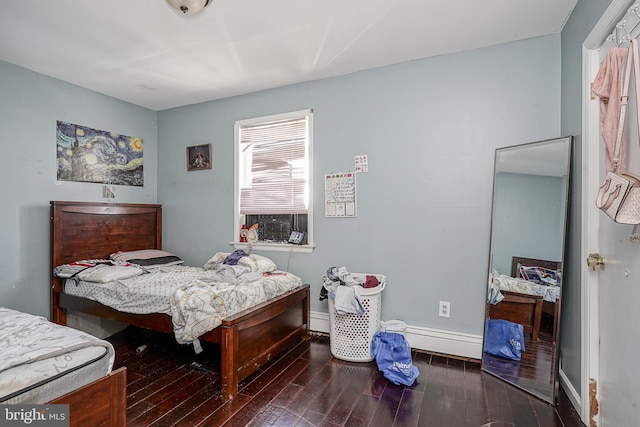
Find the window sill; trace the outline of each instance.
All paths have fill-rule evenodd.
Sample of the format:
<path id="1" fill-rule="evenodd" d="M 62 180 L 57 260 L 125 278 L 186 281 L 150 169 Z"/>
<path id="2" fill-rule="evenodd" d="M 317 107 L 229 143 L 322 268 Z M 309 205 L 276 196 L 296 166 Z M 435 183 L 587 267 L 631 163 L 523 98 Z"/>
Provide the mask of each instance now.
<path id="1" fill-rule="evenodd" d="M 252 249 L 264 251 L 287 252 L 312 253 L 316 245 L 299 245 L 291 244 L 283 242 L 283 243 L 272 242 L 270 243 L 259 242 L 253 244 Z M 241 242 L 229 242 L 237 249 L 243 249 L 247 247 L 247 243 Z"/>

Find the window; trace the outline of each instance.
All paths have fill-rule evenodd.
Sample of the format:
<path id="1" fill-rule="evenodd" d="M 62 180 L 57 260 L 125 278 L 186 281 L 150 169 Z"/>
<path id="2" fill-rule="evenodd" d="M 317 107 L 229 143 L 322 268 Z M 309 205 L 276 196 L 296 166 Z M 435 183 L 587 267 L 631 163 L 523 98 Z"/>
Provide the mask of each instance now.
<path id="1" fill-rule="evenodd" d="M 273 243 L 281 246 L 286 242 L 291 231 L 304 231 L 306 245 L 313 245 L 312 222 L 311 172 L 312 158 L 312 109 L 295 112 L 238 121 L 235 126 L 235 161 L 236 171 L 235 190 L 236 204 L 235 241 L 239 240 L 241 225 L 259 224 L 258 233 L 260 243 Z"/>

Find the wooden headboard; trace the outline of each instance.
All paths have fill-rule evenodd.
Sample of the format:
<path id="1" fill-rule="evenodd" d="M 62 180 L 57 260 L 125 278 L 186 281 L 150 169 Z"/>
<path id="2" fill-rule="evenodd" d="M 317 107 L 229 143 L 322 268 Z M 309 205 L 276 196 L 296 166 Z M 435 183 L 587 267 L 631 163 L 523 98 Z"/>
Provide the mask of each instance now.
<path id="1" fill-rule="evenodd" d="M 512 257 L 511 272 L 511 277 L 518 277 L 518 266 L 523 265 L 531 267 L 540 267 L 545 268 L 551 270 L 555 270 L 562 271 L 562 262 L 558 261 L 554 261 L 544 260 L 522 257 Z"/>
<path id="2" fill-rule="evenodd" d="M 125 204 L 55 201 L 50 201 L 51 240 L 51 273 L 56 266 L 83 259 L 107 259 L 112 252 L 143 249 L 162 249 L 162 206 L 158 204 Z M 52 276 L 52 320 L 57 323 L 66 324 L 65 313 L 58 308 L 58 295 L 62 290 L 62 281 Z"/>

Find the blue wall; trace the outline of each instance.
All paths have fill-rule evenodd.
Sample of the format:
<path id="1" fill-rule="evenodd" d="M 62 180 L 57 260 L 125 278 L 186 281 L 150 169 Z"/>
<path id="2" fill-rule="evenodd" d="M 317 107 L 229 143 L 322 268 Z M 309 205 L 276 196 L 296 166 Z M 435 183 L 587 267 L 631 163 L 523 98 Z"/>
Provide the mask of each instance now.
<path id="1" fill-rule="evenodd" d="M 512 256 L 518 256 L 539 259 L 561 261 L 564 235 L 565 179 L 560 177 L 507 173 L 498 173 L 496 180 L 496 193 L 500 195 L 494 206 L 493 255 L 493 268 L 500 274 L 511 275 Z"/>
<path id="2" fill-rule="evenodd" d="M 61 120 L 94 128 L 144 138 L 144 187 L 117 186 L 117 202 L 156 203 L 157 192 L 157 113 L 0 61 L 0 132 L 3 150 L 0 172 L 0 225 L 0 305 L 49 317 L 50 309 L 50 249 L 49 200 L 102 201 L 102 185 L 61 181 L 57 182 L 56 167 L 56 121 Z"/>
<path id="3" fill-rule="evenodd" d="M 373 272 L 387 275 L 388 285 L 382 297 L 382 319 L 401 319 L 412 325 L 481 335 L 482 331 L 487 274 L 494 148 L 560 136 L 560 35 L 554 35 L 489 48 L 442 56 L 220 100 L 159 112 L 158 201 L 165 206 L 165 247 L 182 255 L 188 262 L 199 266 L 217 251 L 232 251 L 233 232 L 233 125 L 236 120 L 310 108 L 314 109 L 315 250 L 310 254 L 293 253 L 289 269 L 312 285 L 312 294 L 319 294 L 322 275 L 329 266 L 340 265 L 353 272 Z M 353 170 L 354 155 L 368 154 L 369 172 L 357 176 L 358 218 L 324 218 L 323 205 L 323 174 Z M 186 172 L 185 146 L 209 143 L 213 145 L 213 170 Z M 437 316 L 438 300 L 451 301 L 451 319 Z M 264 253 L 282 266 L 287 265 L 289 253 Z M 313 298 L 311 310 L 327 312 L 326 303 Z"/>
<path id="4" fill-rule="evenodd" d="M 216 251 L 230 251 L 233 237 L 233 125 L 236 120 L 308 108 L 315 109 L 315 238 L 318 246 L 312 254 L 293 253 L 289 269 L 312 284 L 312 293 L 319 293 L 321 277 L 328 266 L 343 265 L 353 272 L 375 272 L 387 275 L 389 284 L 383 295 L 383 319 L 400 318 L 412 325 L 481 335 L 487 270 L 494 149 L 501 147 L 560 136 L 560 34 L 477 50 L 438 57 L 159 112 L 150 111 L 5 63 L 0 63 L 0 112 L 5 151 L 1 195 L 2 242 L 0 304 L 48 317 L 49 311 L 49 233 L 48 204 L 50 200 L 101 201 L 101 185 L 55 181 L 55 121 L 61 120 L 144 138 L 145 148 L 145 187 L 118 186 L 116 202 L 158 202 L 164 204 L 165 247 L 182 255 L 190 264 L 201 265 Z M 349 219 L 323 218 L 322 174 L 353 169 L 354 155 L 369 155 L 369 173 L 358 175 L 358 217 Z M 213 170 L 187 172 L 185 146 L 211 142 L 213 149 Z M 438 300 L 451 301 L 451 319 L 437 317 Z M 288 253 L 265 253 L 283 266 L 288 263 Z M 326 303 L 312 299 L 312 310 L 327 312 Z"/>

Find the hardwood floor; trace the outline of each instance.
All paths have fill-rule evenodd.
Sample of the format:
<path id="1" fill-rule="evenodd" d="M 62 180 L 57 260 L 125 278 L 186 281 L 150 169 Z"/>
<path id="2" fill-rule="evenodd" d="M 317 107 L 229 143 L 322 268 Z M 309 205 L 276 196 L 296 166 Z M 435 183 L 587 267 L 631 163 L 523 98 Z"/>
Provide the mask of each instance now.
<path id="1" fill-rule="evenodd" d="M 483 354 L 485 368 L 497 376 L 505 379 L 527 390 L 548 401 L 552 400 L 554 384 L 552 374 L 555 366 L 556 346 L 552 341 L 552 331 L 541 330 L 538 343 L 529 338 L 525 338 L 525 349 L 519 362 L 493 356 L 487 353 Z"/>
<path id="2" fill-rule="evenodd" d="M 364 363 L 345 362 L 332 357 L 328 337 L 315 336 L 289 350 L 242 383 L 240 395 L 234 401 L 225 401 L 220 394 L 220 361 L 215 345 L 204 345 L 205 352 L 194 355 L 191 346 L 179 346 L 171 336 L 130 328 L 108 339 L 116 348 L 116 367 L 127 365 L 127 425 L 133 426 L 385 426 L 583 426 L 564 394 L 557 409 L 482 371 L 477 363 L 414 351 L 413 362 L 420 370 L 420 375 L 413 387 L 395 386 L 382 376 L 374 362 Z M 135 348 L 146 343 L 147 349 L 137 354 Z"/>

